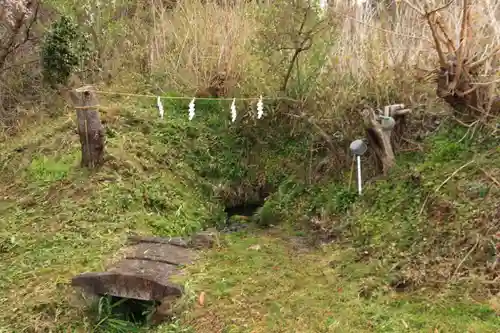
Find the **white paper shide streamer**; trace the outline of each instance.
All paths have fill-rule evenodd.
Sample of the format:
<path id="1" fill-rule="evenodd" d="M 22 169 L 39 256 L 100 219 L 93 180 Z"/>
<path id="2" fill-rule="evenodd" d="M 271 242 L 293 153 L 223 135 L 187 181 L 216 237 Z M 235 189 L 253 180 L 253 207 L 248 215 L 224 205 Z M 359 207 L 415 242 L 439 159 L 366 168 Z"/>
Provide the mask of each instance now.
<path id="1" fill-rule="evenodd" d="M 161 120 L 162 118 L 163 120 L 164 114 L 164 109 L 160 96 L 158 96 L 157 99 L 157 105 L 159 112 Z"/>
<path id="2" fill-rule="evenodd" d="M 258 98 L 257 106 L 257 119 L 261 119 L 264 114 L 264 108 L 263 99 L 262 95 Z M 236 98 L 233 98 L 230 109 L 231 111 L 231 120 L 234 124 L 237 118 L 236 103 Z M 195 115 L 195 97 L 190 102 L 188 112 L 189 120 L 193 119 Z M 157 105 L 159 112 L 161 120 L 164 118 L 164 108 L 160 95 L 157 98 Z"/>
<path id="3" fill-rule="evenodd" d="M 189 104 L 189 120 L 192 120 L 194 118 L 195 114 L 195 98 L 193 98 Z"/>
<path id="4" fill-rule="evenodd" d="M 236 99 L 234 97 L 231 105 L 231 110 L 232 122 L 235 122 L 237 115 L 236 109 L 235 102 Z"/>
<path id="5" fill-rule="evenodd" d="M 261 119 L 263 115 L 263 104 L 262 95 L 261 95 L 257 103 L 257 119 Z"/>

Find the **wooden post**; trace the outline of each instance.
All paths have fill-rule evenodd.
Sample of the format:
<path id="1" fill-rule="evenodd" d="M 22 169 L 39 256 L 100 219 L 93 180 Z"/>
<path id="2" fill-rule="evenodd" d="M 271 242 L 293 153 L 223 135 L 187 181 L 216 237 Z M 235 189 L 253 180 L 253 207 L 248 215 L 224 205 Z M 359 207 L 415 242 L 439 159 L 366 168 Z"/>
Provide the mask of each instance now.
<path id="1" fill-rule="evenodd" d="M 84 86 L 74 90 L 70 94 L 77 116 L 78 132 L 80 139 L 82 155 L 81 166 L 92 169 L 97 168 L 103 165 L 104 161 L 105 133 L 99 115 L 98 106 L 98 100 L 96 94 L 91 86 Z"/>

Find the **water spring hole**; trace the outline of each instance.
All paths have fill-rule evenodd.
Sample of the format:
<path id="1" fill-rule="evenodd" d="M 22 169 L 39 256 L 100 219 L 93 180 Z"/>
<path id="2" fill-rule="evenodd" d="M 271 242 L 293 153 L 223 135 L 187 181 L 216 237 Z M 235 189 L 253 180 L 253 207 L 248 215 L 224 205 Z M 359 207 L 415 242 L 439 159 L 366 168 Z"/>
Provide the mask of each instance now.
<path id="1" fill-rule="evenodd" d="M 159 302 L 153 301 L 147 301 L 107 295 L 98 295 L 90 310 L 95 319 L 94 332 L 104 332 L 113 331 L 122 332 L 121 327 L 124 332 L 130 332 L 131 327 L 139 328 L 144 326 L 157 324 L 155 321 L 156 308 L 159 306 Z"/>
<path id="2" fill-rule="evenodd" d="M 264 201 L 260 201 L 258 202 L 249 202 L 233 206 L 229 206 L 224 209 L 224 212 L 226 216 L 226 220 L 221 232 L 236 232 L 241 231 L 248 228 L 252 222 L 252 218 L 257 211 L 264 205 Z"/>

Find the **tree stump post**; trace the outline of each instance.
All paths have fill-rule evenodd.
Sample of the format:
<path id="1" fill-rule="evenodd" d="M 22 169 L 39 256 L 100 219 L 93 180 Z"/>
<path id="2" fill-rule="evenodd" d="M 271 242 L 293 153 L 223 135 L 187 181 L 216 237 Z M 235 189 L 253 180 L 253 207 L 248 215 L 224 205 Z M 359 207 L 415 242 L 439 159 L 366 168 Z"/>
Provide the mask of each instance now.
<path id="1" fill-rule="evenodd" d="M 73 90 L 70 95 L 76 111 L 77 117 L 78 134 L 80 139 L 82 156 L 81 161 L 81 166 L 92 169 L 97 168 L 103 165 L 104 161 L 105 133 L 99 116 L 98 105 L 98 100 L 92 86 L 83 86 L 83 87 Z"/>
<path id="2" fill-rule="evenodd" d="M 368 137 L 371 146 L 382 165 L 383 173 L 387 174 L 391 168 L 395 165 L 395 156 L 391 141 L 391 135 L 398 119 L 411 112 L 411 109 L 405 109 L 403 104 L 395 104 L 386 106 L 384 107 L 383 115 L 378 115 L 373 109 L 368 107 L 363 109 L 362 113 L 364 120 L 365 127 Z"/>

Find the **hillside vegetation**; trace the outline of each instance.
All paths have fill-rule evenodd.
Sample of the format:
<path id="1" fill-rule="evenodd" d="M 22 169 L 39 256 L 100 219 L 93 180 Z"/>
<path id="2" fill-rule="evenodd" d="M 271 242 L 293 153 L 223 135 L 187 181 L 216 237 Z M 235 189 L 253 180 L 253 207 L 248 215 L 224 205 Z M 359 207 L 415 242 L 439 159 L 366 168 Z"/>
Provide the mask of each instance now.
<path id="1" fill-rule="evenodd" d="M 39 7 L 33 24 L 25 20 L 15 49 L 0 41 L 1 108 L 0 177 L 0 332 L 445 332 L 500 332 L 499 230 L 500 224 L 500 140 L 498 130 L 498 89 L 500 5 L 496 0 L 478 0 L 470 7 L 466 59 L 489 55 L 476 74 L 465 61 L 458 85 L 481 82 L 475 89 L 482 98 L 443 97 L 432 69 L 440 67 L 428 22 L 418 14 L 418 2 L 403 2 L 387 9 L 381 0 L 375 16 L 335 1 L 326 14 L 304 1 L 273 1 L 270 5 L 243 1 L 114 1 L 106 4 L 93 0 L 80 2 L 52 0 Z M 119 256 L 129 233 L 164 236 L 188 235 L 213 226 L 222 230 L 229 223 L 224 209 L 252 203 L 260 206 L 249 220 L 234 215 L 229 222 L 246 227 L 222 236 L 220 245 L 207 251 L 178 278 L 187 290 L 170 321 L 151 328 L 124 311 L 114 311 L 120 305 L 107 297 L 91 299 L 69 286 L 72 276 L 87 271 L 100 271 Z M 357 195 L 350 141 L 371 135 L 360 110 L 403 102 L 412 112 L 395 125 L 392 141 L 396 163 L 388 172 L 370 140 L 368 153 L 362 157 L 364 187 L 362 196 Z M 74 112 L 65 92 L 84 83 L 93 84 L 99 99 L 99 113 L 106 132 L 105 163 L 96 170 L 83 169 Z M 452 30 L 463 25 L 463 1 L 458 1 L 439 11 Z M 4 37 L 18 33 L 3 9 L 0 13 Z M 264 117 L 257 120 L 256 102 L 263 95 Z M 189 121 L 188 104 L 196 94 L 195 117 Z M 164 118 L 158 117 L 157 96 L 163 97 Z M 238 118 L 232 123 L 230 107 L 234 96 Z M 457 107 L 456 101 L 467 100 L 468 108 Z M 448 45 L 448 55 L 462 52 Z M 430 8 L 437 8 L 443 3 L 434 0 Z M 20 18 L 21 8 L 12 17 Z"/>

